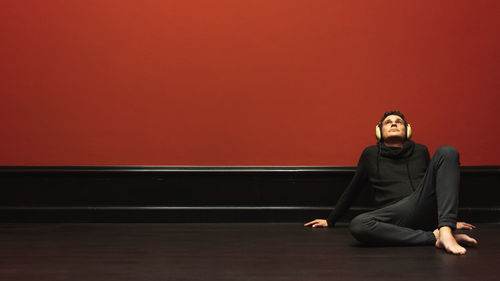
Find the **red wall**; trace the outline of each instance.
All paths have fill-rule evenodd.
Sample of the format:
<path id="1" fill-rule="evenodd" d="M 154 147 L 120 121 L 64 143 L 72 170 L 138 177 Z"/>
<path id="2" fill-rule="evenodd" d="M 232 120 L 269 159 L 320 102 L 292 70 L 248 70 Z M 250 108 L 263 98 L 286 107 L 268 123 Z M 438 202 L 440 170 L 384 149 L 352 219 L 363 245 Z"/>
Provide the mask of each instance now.
<path id="1" fill-rule="evenodd" d="M 432 152 L 440 145 L 454 145 L 461 151 L 462 165 L 500 165 L 498 112 L 500 81 L 500 1 L 401 1 L 261 0 L 243 1 L 225 0 L 169 1 L 152 0 L 38 1 L 2 1 L 0 12 L 0 135 L 0 165 L 311 165 L 316 166 L 355 165 L 363 147 L 375 143 L 374 127 L 383 112 L 390 109 L 401 109 L 414 127 L 415 141 L 427 144 Z"/>

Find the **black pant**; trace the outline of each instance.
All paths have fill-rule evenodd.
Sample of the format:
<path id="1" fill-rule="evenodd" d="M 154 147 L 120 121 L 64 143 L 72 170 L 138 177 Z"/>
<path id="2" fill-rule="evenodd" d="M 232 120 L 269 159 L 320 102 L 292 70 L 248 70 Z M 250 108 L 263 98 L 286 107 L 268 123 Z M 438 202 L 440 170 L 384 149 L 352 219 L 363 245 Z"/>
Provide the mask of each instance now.
<path id="1" fill-rule="evenodd" d="M 436 151 L 426 172 L 417 190 L 410 195 L 391 205 L 357 216 L 351 221 L 350 228 L 351 232 L 356 239 L 361 242 L 374 245 L 433 245 L 436 241 L 432 230 L 446 225 L 455 230 L 457 217 L 460 174 L 459 167 L 459 155 L 456 149 L 450 146 L 443 146 Z"/>

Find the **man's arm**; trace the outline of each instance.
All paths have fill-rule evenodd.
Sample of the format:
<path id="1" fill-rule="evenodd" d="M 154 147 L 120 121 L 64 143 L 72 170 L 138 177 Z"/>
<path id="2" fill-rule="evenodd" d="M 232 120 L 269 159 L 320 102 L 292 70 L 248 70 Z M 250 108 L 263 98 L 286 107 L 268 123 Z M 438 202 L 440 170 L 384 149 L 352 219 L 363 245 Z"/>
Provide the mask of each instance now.
<path id="1" fill-rule="evenodd" d="M 331 212 L 326 220 L 324 219 L 317 219 L 304 224 L 304 226 L 321 227 L 333 227 L 337 221 L 337 220 L 341 218 L 350 207 L 357 197 L 362 189 L 368 181 L 368 173 L 366 167 L 366 149 L 362 154 L 358 162 L 358 165 L 354 176 L 347 188 L 344 191 L 337 203 L 335 207 Z"/>

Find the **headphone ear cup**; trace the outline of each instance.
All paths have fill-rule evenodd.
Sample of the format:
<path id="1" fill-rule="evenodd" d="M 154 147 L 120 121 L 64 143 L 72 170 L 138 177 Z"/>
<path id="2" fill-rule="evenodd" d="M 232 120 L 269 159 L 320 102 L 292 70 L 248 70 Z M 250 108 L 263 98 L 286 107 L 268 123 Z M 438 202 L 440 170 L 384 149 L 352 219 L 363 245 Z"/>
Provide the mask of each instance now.
<path id="1" fill-rule="evenodd" d="M 407 124 L 406 129 L 407 127 L 407 131 L 406 133 L 407 139 L 410 139 L 412 136 L 412 130 L 410 124 Z"/>
<path id="2" fill-rule="evenodd" d="M 376 131 L 375 132 L 377 140 L 379 140 L 379 142 L 382 138 L 382 136 L 380 128 L 380 124 L 379 123 L 376 127 Z"/>

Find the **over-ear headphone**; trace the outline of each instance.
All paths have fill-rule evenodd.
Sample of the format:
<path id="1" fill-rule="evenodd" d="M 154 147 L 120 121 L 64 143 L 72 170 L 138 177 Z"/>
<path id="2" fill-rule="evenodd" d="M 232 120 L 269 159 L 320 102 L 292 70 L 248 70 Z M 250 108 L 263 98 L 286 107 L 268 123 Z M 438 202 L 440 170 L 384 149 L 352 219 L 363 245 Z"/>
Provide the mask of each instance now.
<path id="1" fill-rule="evenodd" d="M 378 141 L 381 141 L 382 139 L 382 130 L 381 132 L 382 123 L 378 123 L 376 126 L 376 137 Z M 405 122 L 406 132 L 406 139 L 410 139 L 412 135 L 412 130 L 410 124 Z"/>

